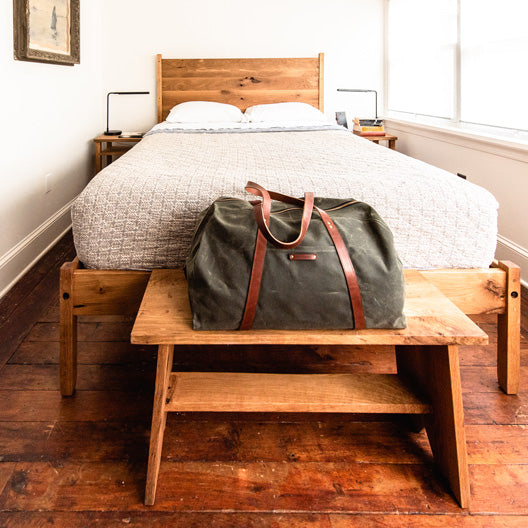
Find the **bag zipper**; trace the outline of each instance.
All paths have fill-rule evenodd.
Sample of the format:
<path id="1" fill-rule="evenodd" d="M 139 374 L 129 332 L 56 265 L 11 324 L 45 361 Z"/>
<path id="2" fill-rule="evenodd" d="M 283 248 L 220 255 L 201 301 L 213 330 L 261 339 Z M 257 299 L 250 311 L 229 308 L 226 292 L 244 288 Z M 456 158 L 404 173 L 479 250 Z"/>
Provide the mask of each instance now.
<path id="1" fill-rule="evenodd" d="M 359 203 L 359 200 L 355 200 L 353 201 L 347 202 L 338 206 L 332 208 L 326 209 L 322 209 L 327 212 L 331 212 L 334 211 L 347 207 L 356 203 Z M 291 211 L 297 210 L 301 210 L 301 208 L 299 207 L 291 207 L 289 208 L 272 212 L 272 214 L 280 214 Z"/>

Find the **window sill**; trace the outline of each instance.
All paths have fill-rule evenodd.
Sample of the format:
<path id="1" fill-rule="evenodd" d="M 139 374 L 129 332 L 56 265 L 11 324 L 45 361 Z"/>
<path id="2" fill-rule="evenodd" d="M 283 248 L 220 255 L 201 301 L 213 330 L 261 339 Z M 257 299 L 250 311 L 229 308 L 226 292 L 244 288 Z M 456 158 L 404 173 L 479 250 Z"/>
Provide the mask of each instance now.
<path id="1" fill-rule="evenodd" d="M 384 118 L 385 125 L 388 131 L 392 133 L 398 131 L 409 133 L 448 143 L 505 157 L 528 163 L 528 143 L 526 142 L 505 139 L 505 138 L 486 134 L 482 134 L 456 127 L 443 126 L 420 123 L 400 119 L 390 118 Z"/>

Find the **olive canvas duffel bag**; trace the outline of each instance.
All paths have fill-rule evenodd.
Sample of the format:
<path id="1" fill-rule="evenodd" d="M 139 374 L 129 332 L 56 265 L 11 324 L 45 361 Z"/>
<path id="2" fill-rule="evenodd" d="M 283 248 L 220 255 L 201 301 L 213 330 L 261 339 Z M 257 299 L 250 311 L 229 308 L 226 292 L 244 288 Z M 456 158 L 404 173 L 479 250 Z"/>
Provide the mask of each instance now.
<path id="1" fill-rule="evenodd" d="M 314 198 L 312 193 L 305 193 L 304 200 L 269 191 L 250 181 L 245 190 L 263 198 L 252 202 L 234 198 L 219 198 L 203 213 L 195 233 L 186 267 L 194 330 L 307 329 L 405 328 L 404 306 L 404 281 L 401 262 L 395 249 L 391 230 L 371 206 L 356 200 Z"/>

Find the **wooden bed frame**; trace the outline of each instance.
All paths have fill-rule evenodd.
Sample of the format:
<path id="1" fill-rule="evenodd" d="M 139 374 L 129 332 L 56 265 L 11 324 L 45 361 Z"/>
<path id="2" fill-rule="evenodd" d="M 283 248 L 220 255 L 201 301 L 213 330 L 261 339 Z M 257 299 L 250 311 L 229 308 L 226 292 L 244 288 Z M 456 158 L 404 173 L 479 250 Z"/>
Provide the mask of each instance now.
<path id="1" fill-rule="evenodd" d="M 306 102 L 323 110 L 324 56 L 320 54 L 315 58 L 248 59 L 167 59 L 157 56 L 157 122 L 163 121 L 174 104 L 192 100 L 215 101 L 233 104 L 244 110 L 250 105 L 286 101 Z M 467 315 L 498 314 L 497 372 L 500 386 L 508 395 L 518 392 L 520 364 L 520 268 L 511 262 L 497 262 L 489 269 L 444 269 L 421 272 Z M 77 316 L 136 315 L 150 275 L 147 271 L 96 270 L 84 269 L 77 258 L 62 265 L 60 277 L 60 375 L 62 396 L 69 396 L 75 392 L 77 363 Z"/>

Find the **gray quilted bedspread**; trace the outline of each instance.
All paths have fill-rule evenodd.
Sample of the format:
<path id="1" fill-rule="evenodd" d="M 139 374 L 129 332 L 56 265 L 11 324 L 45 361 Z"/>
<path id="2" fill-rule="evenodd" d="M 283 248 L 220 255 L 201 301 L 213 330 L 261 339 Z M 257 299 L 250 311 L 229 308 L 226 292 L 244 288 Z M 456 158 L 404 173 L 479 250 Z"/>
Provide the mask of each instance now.
<path id="1" fill-rule="evenodd" d="M 296 196 L 312 190 L 317 196 L 357 199 L 372 204 L 393 230 L 396 246 L 405 267 L 423 269 L 457 267 L 488 267 L 494 255 L 497 230 L 497 202 L 488 191 L 437 168 L 375 144 L 341 130 L 202 134 L 192 133 L 157 133 L 147 136 L 130 151 L 98 174 L 79 196 L 72 208 L 73 231 L 77 255 L 87 268 L 136 270 L 177 267 L 184 264 L 198 216 L 215 199 L 221 196 L 252 198 L 244 190 L 245 183 L 251 179 L 272 190 Z"/>

